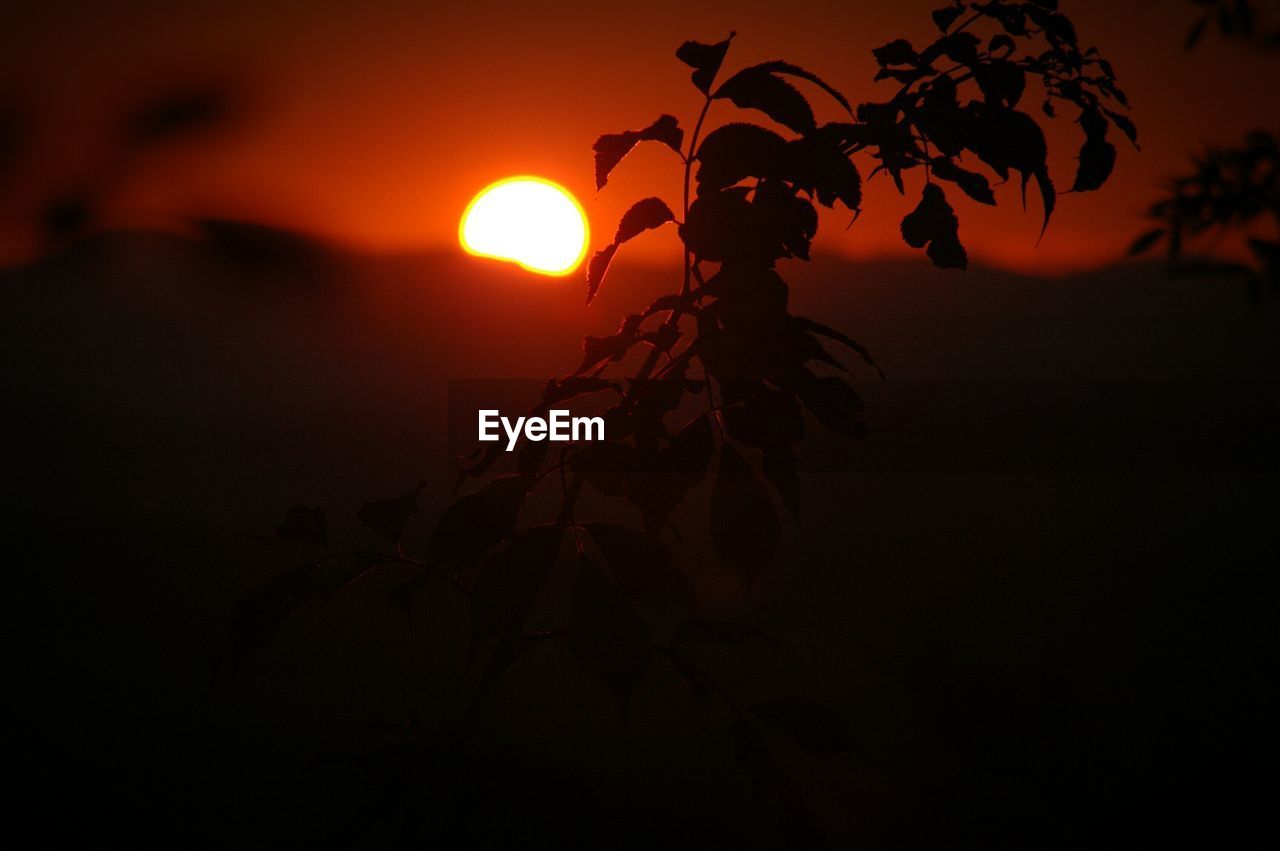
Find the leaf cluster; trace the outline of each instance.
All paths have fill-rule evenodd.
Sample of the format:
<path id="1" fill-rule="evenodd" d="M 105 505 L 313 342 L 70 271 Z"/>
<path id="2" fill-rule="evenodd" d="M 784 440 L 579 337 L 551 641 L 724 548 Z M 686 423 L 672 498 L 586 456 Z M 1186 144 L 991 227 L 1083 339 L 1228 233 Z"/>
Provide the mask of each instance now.
<path id="1" fill-rule="evenodd" d="M 1227 231 L 1254 233 L 1280 225 L 1280 143 L 1271 132 L 1255 131 L 1234 147 L 1212 147 L 1193 158 L 1190 171 L 1169 181 L 1162 196 L 1148 209 L 1148 217 L 1158 225 L 1137 238 L 1130 249 L 1130 256 L 1141 255 L 1163 245 L 1170 265 L 1182 271 L 1208 271 L 1243 275 L 1255 297 L 1280 290 L 1280 243 L 1273 237 L 1249 236 L 1247 243 L 1253 262 L 1214 263 L 1188 259 L 1188 254 L 1195 246 Z"/>

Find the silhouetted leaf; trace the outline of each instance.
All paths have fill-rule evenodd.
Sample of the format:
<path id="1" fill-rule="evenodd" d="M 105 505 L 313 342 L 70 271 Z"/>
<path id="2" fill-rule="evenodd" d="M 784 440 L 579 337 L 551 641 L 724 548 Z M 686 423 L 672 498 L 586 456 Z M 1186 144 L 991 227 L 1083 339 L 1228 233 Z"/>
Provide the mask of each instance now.
<path id="1" fill-rule="evenodd" d="M 521 475 L 511 475 L 493 479 L 476 492 L 464 495 L 447 507 L 439 519 L 428 541 L 428 548 L 432 559 L 443 562 L 474 563 L 483 553 L 510 533 L 516 522 L 525 499 L 528 483 Z"/>
<path id="2" fill-rule="evenodd" d="M 736 187 L 724 191 L 703 193 L 691 204 L 685 221 L 679 228 L 679 234 L 686 245 L 698 258 L 715 262 L 732 261 L 757 262 L 775 259 L 784 253 L 781 241 L 776 234 L 770 232 L 760 210 L 746 199 L 748 189 Z"/>
<path id="3" fill-rule="evenodd" d="M 612 360 L 620 360 L 637 340 L 637 334 L 642 318 L 639 314 L 631 314 L 624 318 L 617 333 L 608 337 L 585 336 L 583 343 L 584 357 L 582 362 L 575 372 L 579 374 L 587 372 L 605 361 Z"/>
<path id="4" fill-rule="evenodd" d="M 682 573 L 672 566 L 670 549 L 654 534 L 608 523 L 588 523 L 583 525 L 605 561 L 601 567 L 618 587 L 632 599 L 639 602 L 663 606 L 691 607 L 694 603 L 692 587 Z"/>
<path id="5" fill-rule="evenodd" d="M 1072 191 L 1080 192 L 1097 190 L 1104 184 L 1113 171 L 1117 154 L 1115 146 L 1103 139 L 1090 139 L 1080 148 L 1078 167 Z"/>
<path id="6" fill-rule="evenodd" d="M 604 682 L 615 693 L 625 717 L 630 694 L 647 669 L 650 651 L 648 629 L 619 589 L 603 575 L 587 557 L 580 559 L 573 590 L 568 641 L 571 652 L 580 669 L 585 673 Z"/>
<path id="7" fill-rule="evenodd" d="M 875 369 L 883 380 L 884 374 L 872 357 L 868 349 L 847 335 L 826 325 L 804 317 L 794 317 L 793 322 L 801 329 L 833 339 L 854 351 L 870 366 Z"/>
<path id="8" fill-rule="evenodd" d="M 817 231 L 818 217 L 813 205 L 806 200 L 796 196 L 795 190 L 780 181 L 764 181 L 758 186 L 752 203 L 760 212 L 764 227 L 775 235 L 779 241 L 783 256 L 793 256 L 808 260 L 810 243 Z"/>
<path id="9" fill-rule="evenodd" d="M 898 39 L 872 50 L 873 56 L 880 66 L 909 65 L 914 65 L 918 62 L 919 57 L 911 42 L 905 39 Z"/>
<path id="10" fill-rule="evenodd" d="M 696 154 L 699 164 L 696 174 L 699 196 L 708 191 L 726 188 L 748 177 L 766 178 L 776 176 L 781 166 L 786 141 L 776 133 L 759 126 L 745 123 L 730 123 L 714 130 L 702 141 Z"/>
<path id="11" fill-rule="evenodd" d="M 1106 113 L 1117 127 L 1119 127 L 1129 140 L 1134 144 L 1135 148 L 1140 148 L 1137 141 L 1137 129 L 1135 123 L 1126 115 L 1109 110 L 1105 110 Z"/>
<path id="12" fill-rule="evenodd" d="M 1113 170 L 1116 158 L 1116 148 L 1106 140 L 1109 127 L 1108 123 L 1099 109 L 1089 108 L 1082 111 L 1079 121 L 1086 134 L 1086 140 L 1078 155 L 1078 167 L 1072 190 L 1079 192 L 1096 190 L 1103 185 Z"/>
<path id="13" fill-rule="evenodd" d="M 945 157 L 936 157 L 931 162 L 931 169 L 934 176 L 938 178 L 956 183 L 968 196 L 981 203 L 992 205 L 996 205 L 996 200 L 987 178 L 980 174 L 966 170 L 958 166 L 951 160 Z"/>
<path id="14" fill-rule="evenodd" d="M 589 305 L 596 295 L 619 245 L 615 242 L 594 253 L 588 263 L 587 278 L 587 292 L 586 303 Z"/>
<path id="15" fill-rule="evenodd" d="M 806 408 L 826 427 L 839 433 L 860 438 L 866 436 L 866 428 L 860 417 L 864 407 L 861 399 L 846 382 L 835 376 L 826 376 L 805 381 L 799 385 L 799 394 Z"/>
<path id="16" fill-rule="evenodd" d="M 594 153 L 596 185 L 598 191 L 605 186 L 611 172 L 624 157 L 641 141 L 655 141 L 664 144 L 680 155 L 683 141 L 683 132 L 674 116 L 664 114 L 647 127 L 637 131 L 625 131 L 621 133 L 605 134 L 599 137 L 593 147 Z"/>
<path id="17" fill-rule="evenodd" d="M 732 39 L 736 36 L 736 32 L 731 32 L 728 38 L 723 41 L 710 45 L 692 41 L 686 41 L 676 51 L 677 59 L 694 69 L 691 79 L 696 88 L 708 95 Z"/>
<path id="18" fill-rule="evenodd" d="M 958 238 L 958 221 L 941 188 L 934 184 L 925 184 L 921 202 L 915 210 L 902 220 L 901 231 L 904 239 L 913 249 L 928 246 L 927 253 L 937 267 L 944 268 L 966 268 L 967 256 Z"/>
<path id="19" fill-rule="evenodd" d="M 730 622 L 701 619 L 689 619 L 676 625 L 675 640 L 676 644 L 691 643 L 708 643 L 724 645 L 735 645 L 758 639 L 772 646 L 775 650 L 779 648 L 779 641 L 754 625 Z"/>
<path id="20" fill-rule="evenodd" d="M 486 560 L 476 578 L 470 599 L 472 620 L 472 653 L 493 636 L 519 634 L 530 609 L 545 585 L 560 549 L 564 528 L 558 524 L 547 524 L 531 527 L 516 536 Z"/>
<path id="21" fill-rule="evenodd" d="M 934 22 L 940 31 L 946 33 L 963 11 L 963 7 L 957 6 L 950 6 L 933 11 L 931 15 Z"/>
<path id="22" fill-rule="evenodd" d="M 761 702 L 751 707 L 748 711 L 788 737 L 805 752 L 816 755 L 826 755 L 850 751 L 857 746 L 848 723 L 831 709 L 819 703 L 802 697 L 787 696 Z"/>
<path id="23" fill-rule="evenodd" d="M 808 136 L 788 142 L 783 151 L 783 175 L 800 190 L 813 194 L 822 205 L 830 207 L 838 200 L 850 210 L 858 212 L 862 197 L 862 181 L 856 166 L 843 150 L 844 138 L 841 125 L 827 124 Z"/>
<path id="24" fill-rule="evenodd" d="M 309 544 L 322 549 L 327 547 L 328 542 L 326 517 L 324 511 L 317 507 L 296 505 L 289 508 L 284 519 L 276 529 L 274 535 L 278 538 Z"/>
<path id="25" fill-rule="evenodd" d="M 774 60 L 759 64 L 753 67 L 761 71 L 776 74 L 780 74 L 799 77 L 819 86 L 841 105 L 847 111 L 851 111 L 850 104 L 844 95 L 815 74 L 800 67 L 784 61 Z"/>
<path id="26" fill-rule="evenodd" d="M 779 77 L 761 70 L 757 67 L 742 69 L 718 88 L 713 97 L 730 99 L 737 106 L 744 109 L 758 109 L 775 121 L 802 134 L 814 130 L 815 124 L 813 112 L 807 101 L 799 91 Z"/>
<path id="27" fill-rule="evenodd" d="M 779 545 L 781 530 L 779 520 L 768 493 L 736 449 L 727 443 L 722 446 L 720 464 L 711 498 L 710 515 L 713 546 L 722 565 L 750 588 L 773 559 Z"/>
<path id="28" fill-rule="evenodd" d="M 393 544 L 399 544 L 404 528 L 414 511 L 417 500 L 425 486 L 425 482 L 419 482 L 414 490 L 402 496 L 390 499 L 367 502 L 358 511 L 358 519 L 367 527 Z"/>
<path id="29" fill-rule="evenodd" d="M 1056 204 L 1056 192 L 1046 165 L 1047 147 L 1043 133 L 1038 124 L 1029 116 L 1019 111 L 1001 108 L 980 102 L 973 102 L 964 109 L 973 122 L 966 139 L 966 146 L 1003 178 L 1007 178 L 1011 169 L 1019 171 L 1022 176 L 1023 204 L 1025 208 L 1025 190 L 1030 179 L 1035 176 L 1044 204 L 1044 228 L 1046 228 Z"/>
<path id="30" fill-rule="evenodd" d="M 975 79 L 988 103 L 1011 108 L 1016 107 L 1025 91 L 1026 76 L 1022 68 L 1009 60 L 996 60 L 988 63 L 979 64 L 974 71 Z"/>
<path id="31" fill-rule="evenodd" d="M 674 220 L 674 215 L 666 203 L 654 196 L 638 201 L 629 208 L 620 221 L 614 240 L 616 246 L 628 241 L 646 230 L 653 229 Z"/>

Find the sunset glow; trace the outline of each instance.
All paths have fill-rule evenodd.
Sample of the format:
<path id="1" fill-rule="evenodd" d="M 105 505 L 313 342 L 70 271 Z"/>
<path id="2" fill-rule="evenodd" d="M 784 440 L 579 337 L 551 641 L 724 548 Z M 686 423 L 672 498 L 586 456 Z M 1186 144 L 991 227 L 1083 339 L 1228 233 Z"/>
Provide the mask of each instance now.
<path id="1" fill-rule="evenodd" d="M 539 177 L 521 176 L 504 179 L 490 185 L 477 194 L 464 212 L 459 230 L 459 238 L 464 249 L 470 254 L 514 262 L 529 271 L 552 276 L 566 275 L 578 267 L 584 258 L 588 242 L 588 227 L 585 215 L 577 200 L 562 186 Z"/>

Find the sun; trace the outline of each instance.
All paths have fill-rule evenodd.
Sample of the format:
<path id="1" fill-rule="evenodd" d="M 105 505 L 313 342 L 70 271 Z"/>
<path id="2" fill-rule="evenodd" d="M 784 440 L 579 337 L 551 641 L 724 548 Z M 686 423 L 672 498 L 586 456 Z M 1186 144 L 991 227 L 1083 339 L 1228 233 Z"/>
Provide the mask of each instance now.
<path id="1" fill-rule="evenodd" d="M 514 176 L 493 183 L 481 190 L 467 206 L 459 225 L 459 238 L 464 249 L 470 254 L 513 262 L 532 272 L 553 276 L 567 275 L 579 266 L 586 254 L 589 238 L 588 224 L 582 207 L 570 192 L 555 182 L 537 176 Z"/>

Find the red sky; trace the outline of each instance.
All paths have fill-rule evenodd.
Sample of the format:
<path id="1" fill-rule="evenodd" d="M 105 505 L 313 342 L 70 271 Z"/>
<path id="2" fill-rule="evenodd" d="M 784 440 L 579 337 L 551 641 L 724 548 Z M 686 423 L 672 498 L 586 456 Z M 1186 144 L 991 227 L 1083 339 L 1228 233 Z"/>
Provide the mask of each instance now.
<path id="1" fill-rule="evenodd" d="M 145 221 L 185 213 L 243 218 L 304 230 L 375 251 L 413 251 L 454 244 L 458 216 L 475 190 L 500 177 L 529 171 L 555 179 L 579 194 L 591 217 L 595 244 L 604 241 L 629 201 L 655 192 L 678 200 L 678 163 L 668 151 L 640 151 L 624 164 L 598 199 L 593 191 L 590 144 L 599 133 L 643 126 L 665 110 L 691 122 L 700 100 L 672 51 L 684 38 L 715 40 L 738 30 L 727 67 L 783 57 L 818 72 L 856 101 L 888 96 L 870 82 L 876 68 L 869 49 L 898 36 L 924 42 L 936 34 L 927 12 L 940 2 L 832 2 L 461 4 L 260 0 L 232 14 L 227 3 L 126 1 L 109 4 L 43 3 L 8 12 L 0 58 L 0 101 L 28 119 L 30 130 L 13 181 L 0 199 L 0 252 L 15 260 L 41 200 L 78 182 L 97 156 L 103 131 L 143 95 L 181 80 L 232 80 L 248 97 L 236 132 L 157 154 L 133 166 L 112 191 L 108 206 L 119 221 Z M 1044 242 L 1036 246 L 1040 215 L 1034 191 L 1024 216 L 1013 184 L 1002 188 L 999 210 L 961 205 L 961 236 L 978 261 L 1044 271 L 1102 264 L 1118 257 L 1142 224 L 1138 217 L 1160 180 L 1204 142 L 1230 142 L 1252 127 L 1273 125 L 1280 109 L 1274 61 L 1212 39 L 1188 57 L 1179 45 L 1196 12 L 1174 0 L 1063 0 L 1085 43 L 1096 44 L 1113 62 L 1132 103 L 1144 150 L 1122 149 L 1115 179 L 1098 194 L 1064 197 Z M 862 218 L 846 233 L 846 216 L 827 217 L 815 250 L 863 257 L 904 251 L 896 227 L 915 199 L 899 199 L 885 180 L 868 191 Z M 1065 117 L 1048 124 L 1053 171 L 1061 187 L 1070 184 L 1078 129 Z M 651 235 L 631 253 L 651 260 L 676 251 L 673 235 Z M 727 105 L 712 120 L 732 115 Z"/>

